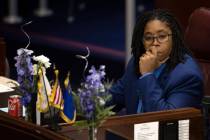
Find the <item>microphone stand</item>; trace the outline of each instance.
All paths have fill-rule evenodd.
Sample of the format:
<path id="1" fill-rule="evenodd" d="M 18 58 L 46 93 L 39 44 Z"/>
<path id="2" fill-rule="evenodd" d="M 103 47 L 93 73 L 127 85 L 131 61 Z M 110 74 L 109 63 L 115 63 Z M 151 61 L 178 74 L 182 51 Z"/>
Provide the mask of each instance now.
<path id="1" fill-rule="evenodd" d="M 22 18 L 19 16 L 18 15 L 18 5 L 17 0 L 9 0 L 8 3 L 8 7 L 9 11 L 8 12 L 8 16 L 3 19 L 5 23 L 12 24 L 21 23 L 22 22 Z"/>
<path id="2" fill-rule="evenodd" d="M 50 16 L 54 13 L 53 12 L 52 10 L 48 8 L 48 1 L 46 0 L 39 0 L 39 6 L 37 10 L 35 10 L 35 15 L 36 15 L 40 17 L 45 17 Z"/>

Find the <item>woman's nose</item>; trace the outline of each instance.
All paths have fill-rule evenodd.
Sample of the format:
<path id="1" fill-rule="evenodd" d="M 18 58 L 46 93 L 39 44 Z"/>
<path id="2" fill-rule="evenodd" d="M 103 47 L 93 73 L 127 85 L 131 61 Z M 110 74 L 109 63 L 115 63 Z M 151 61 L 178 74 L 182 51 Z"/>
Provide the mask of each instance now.
<path id="1" fill-rule="evenodd" d="M 152 44 L 154 45 L 159 44 L 159 43 L 156 37 L 153 39 L 153 43 Z"/>

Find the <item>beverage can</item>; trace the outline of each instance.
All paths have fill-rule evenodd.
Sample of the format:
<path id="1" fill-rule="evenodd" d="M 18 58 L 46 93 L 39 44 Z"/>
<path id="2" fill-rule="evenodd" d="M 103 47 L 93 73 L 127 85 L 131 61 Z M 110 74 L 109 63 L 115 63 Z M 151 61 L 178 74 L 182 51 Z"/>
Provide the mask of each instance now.
<path id="1" fill-rule="evenodd" d="M 19 95 L 11 95 L 13 96 L 9 96 L 8 101 L 8 114 L 12 116 L 17 117 L 17 118 L 22 117 L 23 112 L 21 100 L 21 96 Z"/>

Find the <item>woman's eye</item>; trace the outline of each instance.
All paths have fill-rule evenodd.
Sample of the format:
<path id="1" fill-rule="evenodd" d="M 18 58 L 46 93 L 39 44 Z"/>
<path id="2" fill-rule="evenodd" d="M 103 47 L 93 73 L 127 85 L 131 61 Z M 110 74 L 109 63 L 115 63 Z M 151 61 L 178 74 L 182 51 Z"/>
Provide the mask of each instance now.
<path id="1" fill-rule="evenodd" d="M 165 39 L 167 35 L 158 35 L 158 38 L 161 39 Z"/>
<path id="2" fill-rule="evenodd" d="M 147 40 L 152 40 L 154 38 L 151 36 L 145 36 L 144 39 Z"/>

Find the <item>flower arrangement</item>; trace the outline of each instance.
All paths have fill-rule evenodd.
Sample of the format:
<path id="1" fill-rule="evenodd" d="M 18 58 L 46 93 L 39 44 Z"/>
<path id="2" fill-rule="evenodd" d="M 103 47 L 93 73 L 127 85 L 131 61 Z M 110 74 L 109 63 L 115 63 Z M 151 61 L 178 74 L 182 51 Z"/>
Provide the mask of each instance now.
<path id="1" fill-rule="evenodd" d="M 114 106 L 107 107 L 105 106 L 105 102 L 111 99 L 111 95 L 108 92 L 109 87 L 110 89 L 111 83 L 109 82 L 105 82 L 105 77 L 106 73 L 105 72 L 105 66 L 101 65 L 99 69 L 97 70 L 93 65 L 89 71 L 89 75 L 85 78 L 85 81 L 81 83 L 81 86 L 76 93 L 73 93 L 76 104 L 77 116 L 81 116 L 85 119 L 84 120 L 78 121 L 75 122 L 74 126 L 76 126 L 85 127 L 89 129 L 89 140 L 90 140 L 94 139 L 97 128 L 110 116 L 115 114 L 111 111 Z"/>
<path id="2" fill-rule="evenodd" d="M 80 88 L 75 92 L 73 92 L 73 97 L 76 104 L 76 108 L 77 116 L 81 116 L 85 119 L 78 121 L 74 122 L 74 126 L 79 126 L 84 128 L 89 128 L 90 134 L 104 122 L 106 118 L 115 114 L 112 111 L 113 106 L 107 107 L 105 106 L 105 102 L 111 99 L 111 95 L 108 93 L 108 89 L 109 89 L 112 83 L 110 82 L 105 82 L 105 66 L 101 65 L 98 70 L 93 66 L 91 68 L 88 75 L 85 78 L 83 83 L 82 81 Z M 44 103 L 41 100 L 50 96 L 51 90 L 50 86 L 46 77 L 45 72 L 46 74 L 46 69 L 50 67 L 51 63 L 50 63 L 48 58 L 42 55 L 38 56 L 30 56 L 34 52 L 31 50 L 21 48 L 17 50 L 17 56 L 15 57 L 16 61 L 17 61 L 15 65 L 17 69 L 18 81 L 19 85 L 19 91 L 22 95 L 22 103 L 26 108 L 28 115 L 31 115 L 32 107 L 32 96 L 37 96 L 36 106 L 40 112 L 45 112 L 49 106 L 49 103 Z M 45 84 L 45 89 L 40 91 L 39 84 L 40 78 Z M 32 60 L 36 62 L 36 64 L 32 64 Z M 43 96 L 40 99 L 39 96 Z M 92 134 L 91 137 L 95 137 Z M 42 76 L 40 77 L 40 72 Z M 39 93 L 43 93 L 42 95 Z"/>
<path id="3" fill-rule="evenodd" d="M 32 121 L 32 113 L 34 117 L 35 115 L 35 109 L 37 105 L 38 104 L 39 104 L 40 110 L 44 111 L 43 110 L 43 99 L 48 97 L 47 96 L 51 93 L 51 88 L 48 80 L 46 76 L 46 69 L 50 67 L 51 63 L 50 63 L 48 58 L 43 55 L 37 56 L 33 56 L 32 58 L 31 54 L 34 52 L 31 50 L 27 49 L 30 45 L 30 36 L 24 31 L 24 27 L 32 23 L 32 21 L 29 21 L 21 26 L 21 29 L 28 39 L 28 43 L 26 47 L 25 48 L 21 48 L 17 50 L 17 56 L 13 59 L 17 60 L 15 65 L 17 72 L 17 81 L 19 84 L 18 89 L 17 89 L 22 96 L 21 101 L 22 99 L 22 104 L 26 109 L 26 119 L 30 121 Z M 32 60 L 36 61 L 38 63 L 33 65 Z M 45 104 L 44 108 L 48 107 L 49 109 L 49 104 L 47 105 Z M 41 85 L 42 82 L 44 82 L 44 86 Z M 41 95 L 40 91 L 44 93 Z M 40 90 L 41 87 L 44 90 Z M 38 97 L 36 97 L 37 95 L 38 93 Z"/>
<path id="4" fill-rule="evenodd" d="M 35 57 L 37 56 L 33 56 L 32 58 L 31 54 L 34 52 L 31 50 L 29 50 L 25 48 L 21 48 L 17 50 L 17 55 L 14 59 L 16 60 L 16 64 L 15 65 L 17 72 L 17 80 L 19 84 L 18 92 L 22 95 L 21 101 L 23 105 L 26 109 L 26 116 L 28 120 L 32 121 L 32 110 L 34 107 L 32 106 L 37 106 L 33 103 L 35 103 L 35 100 L 33 100 L 37 94 L 37 88 L 38 78 L 39 74 L 38 74 L 40 70 L 45 74 L 45 68 L 51 67 L 50 66 L 49 59 L 46 57 L 42 55 Z M 34 64 L 33 66 L 32 60 L 37 61 L 37 64 Z"/>
<path id="5" fill-rule="evenodd" d="M 68 98 L 63 96 L 61 90 L 60 85 L 54 84 L 53 91 L 46 76 L 46 69 L 50 67 L 51 63 L 50 63 L 48 58 L 42 55 L 30 57 L 33 51 L 27 49 L 30 44 L 30 38 L 27 33 L 23 30 L 23 26 L 30 24 L 32 22 L 29 22 L 22 26 L 22 30 L 28 38 L 29 42 L 26 48 L 21 48 L 17 50 L 17 55 L 15 58 L 17 62 L 15 65 L 17 69 L 17 80 L 20 85 L 19 90 L 22 95 L 22 103 L 26 108 L 29 114 L 31 114 L 32 108 L 32 104 L 35 103 L 35 107 L 41 112 L 47 112 L 49 109 L 50 115 L 51 113 L 49 107 L 53 105 L 54 100 L 53 96 L 60 97 L 61 102 L 59 105 L 62 109 L 58 110 L 63 112 L 65 120 L 69 120 L 69 112 L 65 112 L 65 105 L 70 105 L 66 103 L 72 102 L 72 100 L 69 100 L 65 103 L 65 98 L 70 99 L 71 94 L 71 88 L 66 90 L 68 94 Z M 84 82 L 81 83 L 80 88 L 76 92 L 72 92 L 73 97 L 76 109 L 76 111 L 71 113 L 77 112 L 77 116 L 81 116 L 83 119 L 79 121 L 73 121 L 75 126 L 79 126 L 83 128 L 88 128 L 89 132 L 89 140 L 95 139 L 96 137 L 97 128 L 109 117 L 115 114 L 112 110 L 114 106 L 106 106 L 105 103 L 112 98 L 108 91 L 112 84 L 112 82 L 105 82 L 105 66 L 101 65 L 97 70 L 93 65 L 91 68 L 88 75 L 86 77 L 84 76 Z M 77 57 L 82 59 L 86 61 L 86 64 L 83 73 L 84 74 L 88 65 L 88 61 L 87 59 L 89 55 L 89 50 L 87 47 L 88 53 L 86 56 L 77 55 Z M 55 76 L 58 84 L 58 70 Z M 38 64 L 31 64 L 33 59 Z M 37 97 L 37 100 L 33 100 L 33 97 Z M 67 83 L 65 87 L 70 87 Z M 49 97 L 52 101 L 48 99 Z"/>

